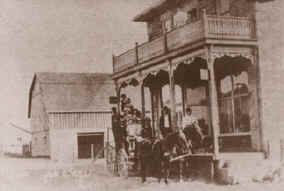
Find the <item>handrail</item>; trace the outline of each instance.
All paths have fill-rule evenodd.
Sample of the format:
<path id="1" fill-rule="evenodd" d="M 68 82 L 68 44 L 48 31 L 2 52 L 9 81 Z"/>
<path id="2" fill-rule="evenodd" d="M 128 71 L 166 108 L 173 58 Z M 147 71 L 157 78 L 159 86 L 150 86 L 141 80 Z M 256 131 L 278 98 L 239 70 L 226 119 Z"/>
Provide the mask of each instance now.
<path id="1" fill-rule="evenodd" d="M 198 40 L 202 38 L 225 39 L 239 39 L 244 40 L 251 39 L 255 39 L 255 24 L 251 18 L 245 17 L 223 16 L 212 15 L 208 15 L 204 12 L 200 20 L 198 20 L 192 23 L 187 23 L 181 26 L 175 28 L 169 32 L 153 40 L 145 42 L 134 47 L 119 55 L 114 57 L 113 61 L 114 73 L 126 70 L 131 67 L 145 62 L 149 60 L 167 53 L 168 50 L 172 51 L 177 48 L 181 47 L 187 44 Z"/>
<path id="2" fill-rule="evenodd" d="M 248 17 L 242 17 L 230 16 L 226 15 L 224 16 L 210 15 L 205 15 L 209 18 L 220 19 L 231 19 L 246 20 L 250 20 L 250 18 Z"/>

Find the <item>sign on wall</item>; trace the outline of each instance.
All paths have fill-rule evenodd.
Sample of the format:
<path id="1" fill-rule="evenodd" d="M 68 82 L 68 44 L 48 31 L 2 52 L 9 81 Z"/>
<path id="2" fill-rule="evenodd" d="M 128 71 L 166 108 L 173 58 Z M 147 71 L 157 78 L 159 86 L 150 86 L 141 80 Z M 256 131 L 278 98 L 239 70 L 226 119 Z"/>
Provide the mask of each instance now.
<path id="1" fill-rule="evenodd" d="M 209 80 L 209 71 L 206 69 L 200 69 L 200 79 L 203 80 Z"/>
<path id="2" fill-rule="evenodd" d="M 116 104 L 120 101 L 119 100 L 117 96 L 110 96 L 109 99 L 109 103 L 112 104 Z"/>

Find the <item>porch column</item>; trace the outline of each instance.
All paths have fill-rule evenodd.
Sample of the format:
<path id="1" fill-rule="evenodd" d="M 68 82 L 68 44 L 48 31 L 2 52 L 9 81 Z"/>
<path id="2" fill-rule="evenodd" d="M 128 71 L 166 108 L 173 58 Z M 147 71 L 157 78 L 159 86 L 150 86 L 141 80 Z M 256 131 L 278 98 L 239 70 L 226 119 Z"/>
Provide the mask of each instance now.
<path id="1" fill-rule="evenodd" d="M 112 130 L 115 142 L 115 148 L 117 154 L 118 152 L 120 148 L 121 138 L 121 133 L 119 129 L 114 129 L 112 126 Z M 121 110 L 120 112 L 120 101 L 121 85 L 119 83 L 115 82 L 115 89 L 118 100 L 117 107 L 117 112 L 120 117 Z M 116 164 L 115 168 L 116 170 L 114 171 L 118 171 L 118 167 Z M 118 156 L 116 153 L 116 157 L 118 157 Z M 120 127 L 120 124 L 119 125 Z"/>
<path id="2" fill-rule="evenodd" d="M 185 112 L 187 100 L 186 88 L 184 83 L 183 82 L 181 86 L 182 94 L 182 106 L 183 114 L 185 114 Z"/>
<path id="3" fill-rule="evenodd" d="M 171 124 L 173 131 L 177 131 L 178 129 L 177 124 L 176 107 L 175 93 L 175 89 L 174 72 L 174 68 L 171 62 L 171 60 L 168 60 L 169 68 L 169 85 L 170 97 L 171 113 Z"/>
<path id="4" fill-rule="evenodd" d="M 115 88 L 117 99 L 118 97 L 117 110 L 118 114 L 120 115 L 120 96 L 121 88 L 119 84 L 115 82 Z"/>
<path id="5" fill-rule="evenodd" d="M 159 85 L 156 90 L 156 94 L 155 92 L 156 98 L 155 97 L 156 101 L 156 119 L 157 117 L 156 124 L 157 128 L 156 131 L 158 136 L 162 135 L 161 134 L 160 129 L 160 123 L 161 109 L 162 105 L 160 104 L 162 103 L 161 98 L 161 88 Z"/>
<path id="6" fill-rule="evenodd" d="M 141 82 L 141 110 L 142 114 L 141 119 L 143 129 L 145 125 L 145 97 L 144 84 L 145 83 Z"/>
<path id="7" fill-rule="evenodd" d="M 209 91 L 210 105 L 210 109 L 212 125 L 213 142 L 214 150 L 214 155 L 217 156 L 218 156 L 219 152 L 219 143 L 218 139 L 219 135 L 219 110 L 218 105 L 217 90 L 215 81 L 214 64 L 214 60 L 212 56 L 212 50 L 213 46 L 212 45 L 207 48 L 207 63 L 210 77 L 209 84 Z"/>
<path id="8" fill-rule="evenodd" d="M 160 88 L 156 87 L 152 87 L 150 91 L 151 93 L 152 110 L 152 119 L 153 123 L 152 123 L 154 127 L 153 129 L 155 129 L 155 135 L 159 137 L 161 135 L 159 127 L 160 121 L 160 116 L 161 108 L 160 110 L 161 104 L 160 97 L 161 99 L 160 92 Z"/>

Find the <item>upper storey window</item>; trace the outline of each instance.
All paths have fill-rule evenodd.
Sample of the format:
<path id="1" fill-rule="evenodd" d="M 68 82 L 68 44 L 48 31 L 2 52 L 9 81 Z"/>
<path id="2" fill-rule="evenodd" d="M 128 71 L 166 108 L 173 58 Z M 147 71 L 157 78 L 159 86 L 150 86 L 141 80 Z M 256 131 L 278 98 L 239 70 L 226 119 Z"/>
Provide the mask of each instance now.
<path id="1" fill-rule="evenodd" d="M 162 22 L 158 19 L 157 19 L 153 20 L 154 21 L 148 23 L 148 30 L 149 40 L 152 40 L 162 35 L 163 31 Z"/>
<path id="2" fill-rule="evenodd" d="M 174 16 L 173 21 L 174 19 L 174 27 L 178 27 L 183 25 L 187 23 L 188 17 L 186 12 L 182 11 L 177 11 L 177 12 Z"/>
<path id="3" fill-rule="evenodd" d="M 163 30 L 164 32 L 168 32 L 172 30 L 174 28 L 173 23 L 173 15 L 172 11 L 168 11 L 161 15 L 161 18 L 160 18 L 163 24 Z"/>
<path id="4" fill-rule="evenodd" d="M 197 9 L 195 8 L 187 12 L 187 18 L 188 16 L 187 20 L 187 23 L 195 22 L 198 18 L 198 16 Z"/>
<path id="5" fill-rule="evenodd" d="M 187 12 L 182 11 L 178 11 L 173 15 L 168 16 L 167 18 L 163 18 L 163 30 L 164 32 L 168 32 L 174 29 L 174 28 L 182 26 L 188 23 L 194 22 L 198 20 L 198 12 L 196 8 L 194 8 Z"/>
<path id="6" fill-rule="evenodd" d="M 230 10 L 230 1 L 226 0 L 221 0 L 221 8 L 220 6 L 221 10 L 221 15 L 225 15 L 229 14 Z"/>
<path id="7" fill-rule="evenodd" d="M 172 19 L 171 18 L 166 20 L 165 20 L 163 24 L 164 30 L 164 32 L 168 32 L 172 30 L 174 28 L 173 25 Z"/>

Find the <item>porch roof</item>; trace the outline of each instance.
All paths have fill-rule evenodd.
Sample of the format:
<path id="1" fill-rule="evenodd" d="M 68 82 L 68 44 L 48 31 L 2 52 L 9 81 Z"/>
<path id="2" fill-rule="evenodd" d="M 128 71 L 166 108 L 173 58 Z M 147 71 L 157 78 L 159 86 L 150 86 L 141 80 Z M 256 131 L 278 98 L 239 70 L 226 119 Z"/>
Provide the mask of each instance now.
<path id="1" fill-rule="evenodd" d="M 129 85 L 133 85 L 133 80 L 137 80 L 139 84 L 140 83 L 150 75 L 155 76 L 161 71 L 165 71 L 168 72 L 169 68 L 168 61 L 164 60 L 158 64 L 154 65 L 150 65 L 146 67 L 137 68 L 133 68 L 133 72 L 123 75 L 122 77 L 118 77 L 116 80 L 119 85 L 124 84 L 125 84 L 125 86 Z M 191 65 L 193 61 L 197 58 L 202 58 L 206 60 L 206 53 L 205 49 L 202 48 L 193 52 L 185 54 L 186 55 L 181 55 L 172 59 L 171 62 L 175 68 L 176 67 L 182 63 L 186 63 L 187 65 Z"/>

